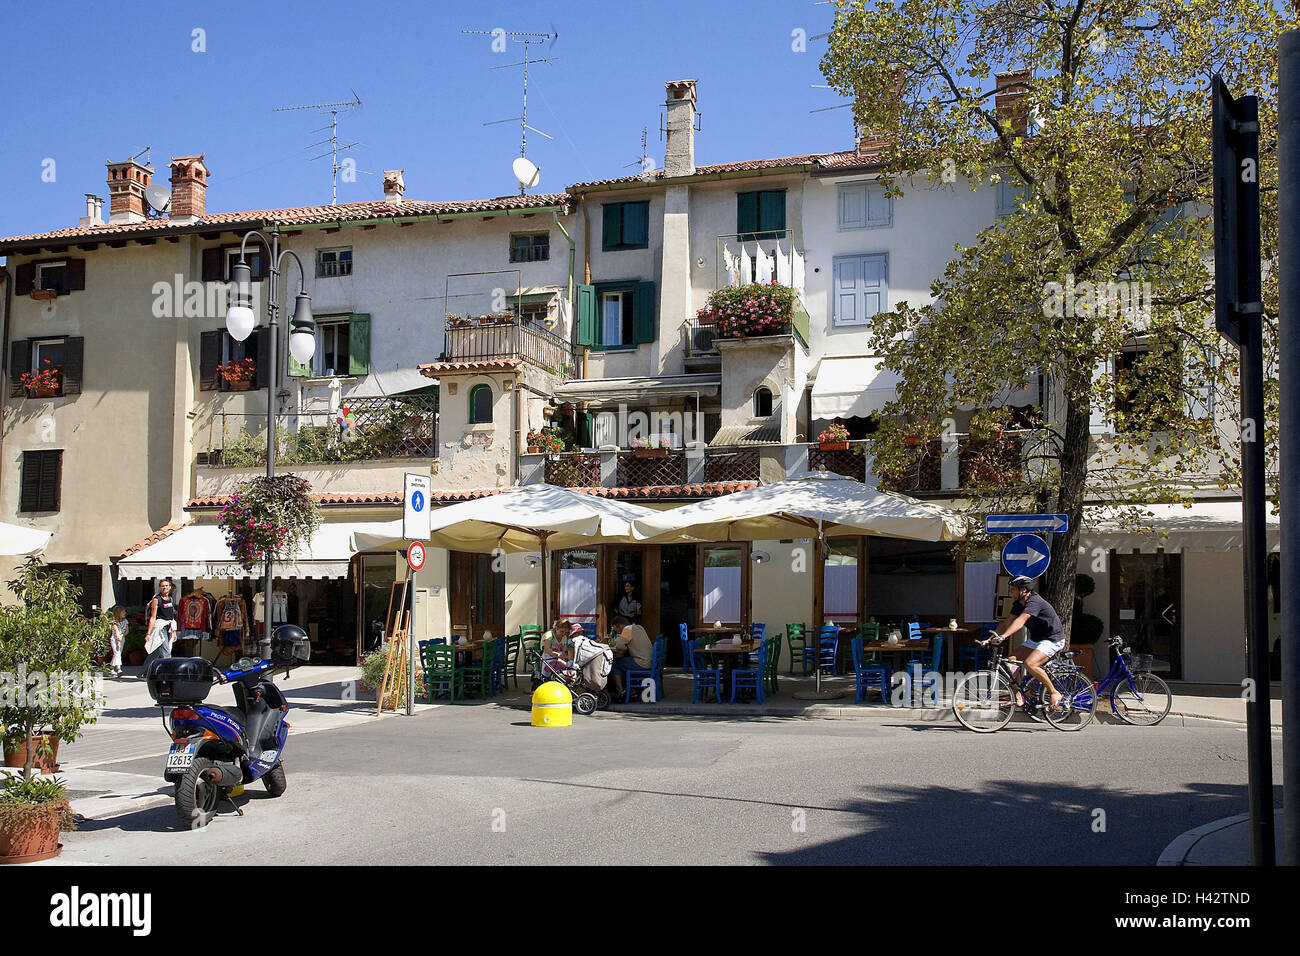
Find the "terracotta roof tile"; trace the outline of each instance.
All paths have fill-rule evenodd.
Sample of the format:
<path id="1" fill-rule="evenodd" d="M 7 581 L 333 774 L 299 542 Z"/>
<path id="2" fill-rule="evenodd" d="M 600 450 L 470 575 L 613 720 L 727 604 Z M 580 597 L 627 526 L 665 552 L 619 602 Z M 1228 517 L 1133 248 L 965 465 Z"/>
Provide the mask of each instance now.
<path id="1" fill-rule="evenodd" d="M 193 523 L 193 518 L 183 522 L 170 524 L 146 536 L 135 543 L 122 550 L 117 557 L 126 557 L 162 540 L 184 527 Z"/>
<path id="2" fill-rule="evenodd" d="M 704 176 L 721 173 L 769 169 L 787 166 L 816 165 L 824 156 L 841 154 L 805 154 L 796 156 L 773 158 L 697 166 L 695 176 Z M 577 183 L 567 188 L 569 192 L 579 191 L 587 187 L 641 181 L 651 185 L 665 178 L 664 172 L 661 168 L 648 175 L 642 174 L 595 181 Z"/>
<path id="3" fill-rule="evenodd" d="M 522 366 L 522 360 L 516 359 L 500 359 L 498 360 L 466 361 L 462 362 L 440 362 L 421 364 L 417 366 L 421 374 L 427 377 L 435 377 L 440 374 L 460 372 L 495 371 L 505 371 L 516 370 Z"/>
<path id="4" fill-rule="evenodd" d="M 404 495 L 400 492 L 353 492 L 351 493 L 319 493 L 311 495 L 321 506 L 332 506 L 366 504 L 402 505 Z M 438 490 L 431 490 L 429 497 L 432 503 L 451 502 L 473 499 L 499 493 L 501 489 Z M 186 510 L 196 510 L 217 508 L 222 507 L 229 502 L 231 496 L 205 496 L 192 499 L 185 506 Z"/>
<path id="5" fill-rule="evenodd" d="M 683 484 L 651 486 L 597 487 L 574 488 L 573 490 L 602 497 L 656 499 L 673 498 L 695 498 L 714 497 L 758 487 L 759 481 L 723 481 L 691 484 Z"/>

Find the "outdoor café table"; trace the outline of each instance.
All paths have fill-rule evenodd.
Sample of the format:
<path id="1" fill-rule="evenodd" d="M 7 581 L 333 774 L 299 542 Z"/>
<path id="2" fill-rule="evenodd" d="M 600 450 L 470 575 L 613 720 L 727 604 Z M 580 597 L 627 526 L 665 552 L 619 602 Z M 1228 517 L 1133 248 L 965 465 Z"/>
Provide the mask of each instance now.
<path id="1" fill-rule="evenodd" d="M 717 638 L 729 639 L 733 636 L 748 634 L 748 629 L 738 625 L 700 625 L 692 628 L 694 635 L 701 637 L 713 635 Z"/>
<path id="2" fill-rule="evenodd" d="M 909 640 L 905 638 L 893 645 L 886 640 L 863 642 L 863 653 L 909 654 L 918 651 L 928 650 L 931 642 L 927 639 Z M 945 631 L 950 629 L 941 629 Z"/>
<path id="3" fill-rule="evenodd" d="M 933 634 L 952 635 L 955 639 L 959 636 L 972 635 L 979 636 L 979 627 L 933 627 L 922 629 L 922 634 Z M 946 665 L 951 669 L 957 641 L 948 641 L 948 648 Z"/>
<path id="4" fill-rule="evenodd" d="M 724 640 L 700 648 L 700 653 L 713 656 L 718 660 L 724 671 L 724 683 L 728 673 L 737 666 L 741 656 L 755 652 L 759 646 L 757 642 L 748 642 L 734 643 L 729 640 Z M 738 633 L 740 629 L 732 629 Z"/>

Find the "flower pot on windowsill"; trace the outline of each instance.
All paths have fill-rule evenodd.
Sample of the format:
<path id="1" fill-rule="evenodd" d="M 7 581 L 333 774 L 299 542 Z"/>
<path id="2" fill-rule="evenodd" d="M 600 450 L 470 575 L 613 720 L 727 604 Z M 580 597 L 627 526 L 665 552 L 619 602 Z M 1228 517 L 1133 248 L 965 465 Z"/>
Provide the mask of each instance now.
<path id="1" fill-rule="evenodd" d="M 670 449 L 660 448 L 635 448 L 633 451 L 636 458 L 665 458 L 668 456 Z"/>
<path id="2" fill-rule="evenodd" d="M 848 441 L 823 441 L 818 443 L 821 451 L 842 451 L 848 449 Z"/>
<path id="3" fill-rule="evenodd" d="M 33 289 L 29 294 L 31 299 L 36 300 L 52 300 L 58 297 L 58 291 L 53 289 Z"/>
<path id="4" fill-rule="evenodd" d="M 530 445 L 527 449 L 527 454 L 540 454 L 541 450 L 540 446 Z"/>
<path id="5" fill-rule="evenodd" d="M 251 390 L 252 386 L 251 380 L 244 380 L 242 381 L 236 381 L 228 382 L 229 389 L 232 391 L 244 391 Z"/>
<path id="6" fill-rule="evenodd" d="M 60 385 L 49 385 L 47 386 L 37 386 L 29 389 L 29 394 L 33 397 L 47 398 L 58 397 L 60 392 Z"/>

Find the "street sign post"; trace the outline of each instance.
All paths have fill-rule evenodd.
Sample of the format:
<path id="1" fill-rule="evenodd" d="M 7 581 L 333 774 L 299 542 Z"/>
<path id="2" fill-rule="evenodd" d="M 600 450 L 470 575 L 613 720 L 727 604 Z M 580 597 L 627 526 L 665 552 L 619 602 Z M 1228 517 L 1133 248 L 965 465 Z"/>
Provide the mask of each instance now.
<path id="1" fill-rule="evenodd" d="M 429 503 L 429 490 L 430 480 L 427 475 L 406 473 L 404 477 L 404 493 L 403 536 L 409 540 L 429 540 L 431 533 L 431 511 Z"/>
<path id="2" fill-rule="evenodd" d="M 1034 534 L 1058 532 L 1066 532 L 1069 528 L 1069 519 L 1067 514 L 1028 514 L 1016 515 L 1012 514 L 988 515 L 985 520 L 986 534 Z"/>
<path id="3" fill-rule="evenodd" d="M 1045 572 L 1050 563 L 1050 549 L 1043 539 L 1033 534 L 1019 534 L 1014 537 L 1004 546 L 1001 556 L 1002 564 L 1007 573 L 1013 576 L 1023 575 L 1032 578 L 1037 578 Z"/>

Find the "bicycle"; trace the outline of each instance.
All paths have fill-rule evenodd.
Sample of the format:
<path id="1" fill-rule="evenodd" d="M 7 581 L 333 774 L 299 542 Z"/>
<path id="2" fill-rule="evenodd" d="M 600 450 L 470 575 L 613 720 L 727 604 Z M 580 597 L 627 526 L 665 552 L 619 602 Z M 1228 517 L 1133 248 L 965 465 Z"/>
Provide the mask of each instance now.
<path id="1" fill-rule="evenodd" d="M 1128 724 L 1153 727 L 1165 718 L 1171 709 L 1172 695 L 1169 687 L 1163 679 L 1139 668 L 1131 669 L 1125 655 L 1131 654 L 1132 648 L 1124 646 L 1124 639 L 1117 635 L 1108 640 L 1108 645 L 1115 654 L 1109 673 L 1095 686 L 1098 696 L 1110 691 L 1110 711 Z"/>
<path id="2" fill-rule="evenodd" d="M 1088 725 L 1094 717 L 1097 694 L 1093 683 L 1073 662 L 1076 652 L 1067 652 L 1048 661 L 1045 670 L 1062 696 L 1062 702 L 1055 708 L 1040 701 L 1041 684 L 1026 675 L 1017 675 L 997 644 L 988 668 L 966 676 L 955 687 L 953 697 L 953 714 L 962 725 L 976 732 L 993 733 L 1009 724 L 1016 709 L 1015 696 L 1019 690 L 1023 703 L 1019 706 L 1034 720 L 1039 714 L 1060 731 L 1077 731 Z M 987 647 L 989 640 L 977 643 Z"/>

